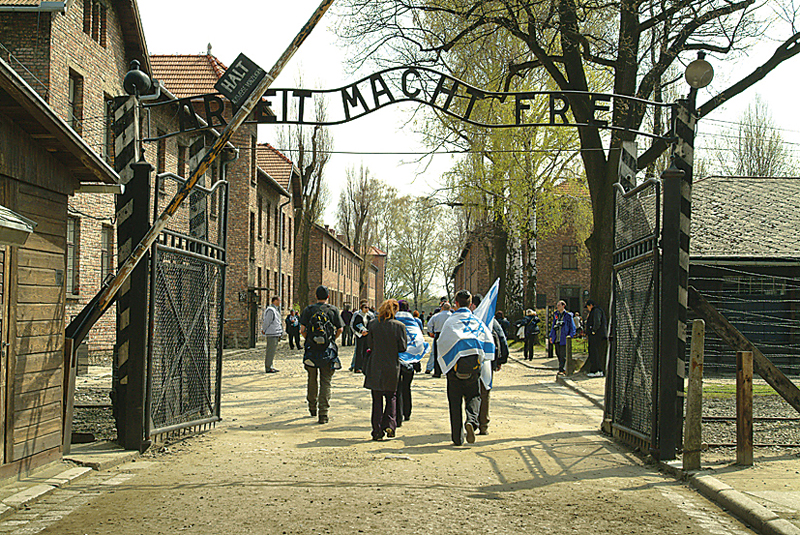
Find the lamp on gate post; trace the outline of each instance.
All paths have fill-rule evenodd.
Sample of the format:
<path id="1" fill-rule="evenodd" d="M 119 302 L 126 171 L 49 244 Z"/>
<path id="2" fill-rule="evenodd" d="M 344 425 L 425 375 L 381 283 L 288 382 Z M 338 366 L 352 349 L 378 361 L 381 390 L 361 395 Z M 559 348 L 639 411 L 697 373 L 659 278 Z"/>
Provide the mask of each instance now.
<path id="1" fill-rule="evenodd" d="M 714 75 L 714 71 L 713 67 L 709 62 L 705 60 L 705 52 L 699 50 L 697 59 L 691 62 L 687 67 L 685 71 L 685 80 L 691 88 L 689 94 L 689 98 L 692 114 L 696 109 L 696 100 L 697 90 L 708 86 L 713 79 Z"/>

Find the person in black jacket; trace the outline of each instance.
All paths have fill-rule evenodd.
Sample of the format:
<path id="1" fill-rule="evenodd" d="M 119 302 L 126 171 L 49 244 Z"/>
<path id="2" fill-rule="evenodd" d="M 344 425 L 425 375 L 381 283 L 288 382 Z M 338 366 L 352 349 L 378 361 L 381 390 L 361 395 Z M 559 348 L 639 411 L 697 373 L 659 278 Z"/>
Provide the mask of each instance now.
<path id="1" fill-rule="evenodd" d="M 367 327 L 366 342 L 370 352 L 363 369 L 365 376 L 364 387 L 372 391 L 372 440 L 381 440 L 385 436 L 394 437 L 397 425 L 396 408 L 396 398 L 401 366 L 399 356 L 407 347 L 407 338 L 405 325 L 394 318 L 400 306 L 396 300 L 390 299 L 381 304 L 378 319 L 372 319 Z"/>
<path id="2" fill-rule="evenodd" d="M 529 308 L 525 313 L 525 317 L 515 323 L 516 328 L 524 327 L 524 360 L 533 360 L 534 348 L 538 335 L 540 331 L 539 324 L 540 321 L 535 311 Z"/>
<path id="3" fill-rule="evenodd" d="M 592 299 L 586 301 L 585 307 L 589 312 L 585 322 L 585 332 L 588 338 L 589 368 L 588 377 L 603 377 L 604 362 L 602 356 L 603 342 L 607 337 L 607 325 L 605 316 L 602 309 L 598 307 Z"/>

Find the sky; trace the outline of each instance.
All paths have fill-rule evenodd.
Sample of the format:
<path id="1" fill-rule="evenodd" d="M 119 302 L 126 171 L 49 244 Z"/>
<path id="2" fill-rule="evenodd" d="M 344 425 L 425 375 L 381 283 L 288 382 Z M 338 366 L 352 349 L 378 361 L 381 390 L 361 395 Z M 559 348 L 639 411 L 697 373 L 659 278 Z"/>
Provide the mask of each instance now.
<path id="1" fill-rule="evenodd" d="M 264 69 L 269 70 L 318 5 L 320 0 L 277 1 L 273 0 L 169 0 L 138 0 L 150 54 L 204 54 L 210 42 L 213 54 L 228 65 L 242 52 Z M 331 201 L 326 211 L 325 223 L 335 224 L 335 205 L 345 181 L 345 170 L 365 164 L 374 175 L 397 188 L 401 194 L 430 194 L 440 186 L 442 173 L 448 170 L 455 161 L 451 155 L 436 155 L 427 166 L 415 163 L 415 156 L 371 155 L 363 153 L 388 152 L 425 152 L 419 136 L 408 123 L 412 104 L 400 104 L 388 107 L 346 124 L 331 127 L 335 153 L 330 160 L 327 178 Z M 698 149 L 707 146 L 720 136 L 733 134 L 733 126 L 757 92 L 766 100 L 787 145 L 796 157 L 800 151 L 800 118 L 794 97 L 797 90 L 799 56 L 783 65 L 754 87 L 703 119 L 698 126 Z M 302 73 L 304 87 L 337 88 L 357 80 L 367 73 L 349 74 L 343 64 L 349 52 L 338 44 L 333 29 L 338 22 L 334 5 L 272 86 L 278 88 L 297 87 L 298 76 Z M 716 91 L 722 90 L 744 72 L 749 72 L 777 46 L 766 40 L 743 59 L 734 62 L 711 55 L 707 58 L 715 69 L 715 77 L 709 88 L 700 90 L 697 103 L 702 104 Z M 259 141 L 277 145 L 277 126 L 261 125 L 259 129 Z M 698 150 L 699 157 L 709 156 Z"/>
<path id="2" fill-rule="evenodd" d="M 270 69 L 319 4 L 319 0 L 268 1 L 246 0 L 231 0 L 221 3 L 217 0 L 138 0 L 150 54 L 205 54 L 208 43 L 212 44 L 212 53 L 228 66 L 242 52 L 266 71 Z M 364 164 L 374 175 L 397 188 L 401 194 L 429 194 L 438 187 L 440 176 L 454 163 L 450 155 L 436 156 L 429 167 L 415 163 L 416 156 L 381 156 L 361 154 L 334 154 L 328 164 L 327 181 L 330 192 L 330 202 L 325 215 L 325 224 L 335 224 L 335 206 L 345 181 L 345 170 Z M 338 88 L 354 81 L 362 76 L 347 74 L 343 65 L 348 52 L 338 46 L 332 28 L 336 22 L 332 8 L 272 85 L 276 88 L 294 88 L 301 72 L 304 87 Z M 388 107 L 346 124 L 331 127 L 335 151 L 345 153 L 394 152 L 425 152 L 424 148 L 405 123 L 411 111 L 408 104 Z M 277 126 L 261 125 L 259 129 L 259 141 L 277 145 Z"/>

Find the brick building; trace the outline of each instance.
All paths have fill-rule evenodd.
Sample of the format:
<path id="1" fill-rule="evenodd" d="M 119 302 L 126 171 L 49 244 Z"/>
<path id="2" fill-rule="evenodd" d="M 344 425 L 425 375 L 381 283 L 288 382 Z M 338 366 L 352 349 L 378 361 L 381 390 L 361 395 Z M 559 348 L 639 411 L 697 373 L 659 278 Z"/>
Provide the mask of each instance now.
<path id="1" fill-rule="evenodd" d="M 290 161 L 269 145 L 259 145 L 257 138 L 257 124 L 244 124 L 229 140 L 238 150 L 238 158 L 228 166 L 226 177 L 230 185 L 228 213 L 228 261 L 225 302 L 226 325 L 225 332 L 226 346 L 254 346 L 260 321 L 259 310 L 273 294 L 286 293 L 287 283 L 293 273 L 293 248 L 288 237 L 293 228 L 291 199 L 292 179 L 297 176 Z M 205 55 L 151 55 L 153 77 L 161 81 L 176 97 L 181 98 L 215 92 L 214 85 L 227 69 L 210 51 Z M 259 161 L 279 175 L 280 182 L 259 165 Z M 228 103 L 224 115 L 227 121 L 233 114 Z"/>
<path id="2" fill-rule="evenodd" d="M 589 194 L 585 187 L 572 184 L 559 186 L 558 193 L 564 200 L 562 208 L 566 215 L 564 225 L 537 240 L 536 266 L 538 270 L 536 290 L 537 296 L 537 308 L 544 308 L 561 300 L 566 301 L 568 310 L 583 312 L 583 304 L 590 294 L 590 260 L 588 250 L 570 220 L 574 202 L 588 202 Z M 492 254 L 492 241 L 490 236 L 479 230 L 472 232 L 460 255 L 452 276 L 456 291 L 465 288 L 472 293 L 485 293 L 494 281 L 488 267 L 493 263 L 488 256 Z"/>
<path id="3" fill-rule="evenodd" d="M 315 224 L 310 235 L 309 262 L 308 272 L 309 280 L 309 294 L 305 303 L 315 302 L 314 291 L 320 285 L 325 285 L 330 291 L 330 303 L 340 308 L 346 303 L 352 306 L 365 298 L 371 307 L 377 307 L 383 300 L 383 293 L 385 273 L 385 254 L 374 248 L 370 249 L 372 261 L 369 266 L 367 292 L 365 296 L 359 296 L 359 271 L 363 258 L 345 244 L 343 236 L 338 235 L 333 228 Z M 304 304 L 303 300 L 299 300 L 300 304 Z"/>
<path id="4" fill-rule="evenodd" d="M 91 0 L 68 2 L 41 2 L 37 0 L 0 1 L 0 50 L 12 54 L 11 65 L 67 124 L 98 154 L 113 166 L 113 138 L 109 135 L 110 115 L 109 101 L 112 97 L 123 95 L 122 81 L 131 61 L 138 60 L 145 70 L 149 71 L 148 55 L 136 2 Z M 114 197 L 110 194 L 79 193 L 70 197 L 68 205 L 67 237 L 69 244 L 66 275 L 66 322 L 70 321 L 100 289 L 101 282 L 116 265 Z M 116 318 L 113 308 L 101 318 L 86 339 L 92 351 L 110 352 L 115 342 Z"/>

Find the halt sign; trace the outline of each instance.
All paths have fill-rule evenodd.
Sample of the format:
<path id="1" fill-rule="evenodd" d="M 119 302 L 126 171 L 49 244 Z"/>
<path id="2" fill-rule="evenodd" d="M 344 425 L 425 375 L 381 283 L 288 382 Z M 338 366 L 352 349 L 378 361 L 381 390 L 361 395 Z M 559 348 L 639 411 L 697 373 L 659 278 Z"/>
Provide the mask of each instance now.
<path id="1" fill-rule="evenodd" d="M 266 72 L 243 54 L 240 54 L 229 68 L 225 72 L 215 85 L 215 89 L 230 100 L 235 107 L 239 108 L 243 104 L 253 91 L 266 75 Z"/>

